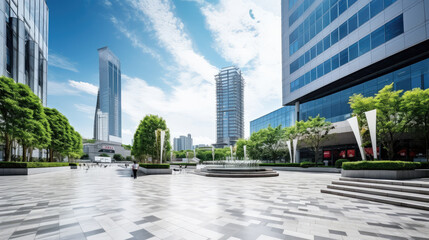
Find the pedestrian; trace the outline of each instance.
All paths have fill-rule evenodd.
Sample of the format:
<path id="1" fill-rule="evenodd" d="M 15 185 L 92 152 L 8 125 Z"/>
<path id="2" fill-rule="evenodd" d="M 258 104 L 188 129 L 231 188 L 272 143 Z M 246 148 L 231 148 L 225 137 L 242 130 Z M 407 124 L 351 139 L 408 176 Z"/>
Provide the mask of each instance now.
<path id="1" fill-rule="evenodd" d="M 137 172 L 139 168 L 139 166 L 135 160 L 133 166 L 132 164 L 132 168 L 134 179 L 138 178 L 137 177 Z"/>

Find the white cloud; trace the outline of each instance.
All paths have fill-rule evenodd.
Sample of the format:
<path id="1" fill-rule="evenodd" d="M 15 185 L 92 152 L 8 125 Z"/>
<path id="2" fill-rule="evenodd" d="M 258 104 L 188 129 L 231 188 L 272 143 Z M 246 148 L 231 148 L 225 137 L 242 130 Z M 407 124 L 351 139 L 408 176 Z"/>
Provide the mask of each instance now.
<path id="1" fill-rule="evenodd" d="M 162 60 L 160 55 L 155 51 L 141 42 L 137 36 L 132 32 L 125 28 L 123 23 L 116 18 L 115 17 L 111 17 L 111 21 L 116 28 L 129 39 L 134 47 L 141 49 L 142 53 L 149 54 L 154 58 L 161 62 Z"/>
<path id="2" fill-rule="evenodd" d="M 70 60 L 63 56 L 56 54 L 50 53 L 49 55 L 49 59 L 48 64 L 51 66 L 67 70 L 75 72 L 79 72 L 78 71 L 76 67 L 76 63 L 70 61 Z"/>
<path id="3" fill-rule="evenodd" d="M 110 7 L 112 6 L 112 3 L 108 0 L 104 0 L 104 2 L 103 2 L 105 6 Z"/>
<path id="4" fill-rule="evenodd" d="M 89 114 L 94 114 L 95 112 L 95 106 L 91 106 L 84 104 L 74 104 L 75 107 L 78 111 Z"/>
<path id="5" fill-rule="evenodd" d="M 77 95 L 80 93 L 75 89 L 71 88 L 64 82 L 62 82 L 48 81 L 48 95 L 56 96 L 73 95 Z"/>
<path id="6" fill-rule="evenodd" d="M 68 85 L 82 92 L 88 93 L 88 94 L 97 96 L 98 91 L 98 87 L 90 83 L 80 81 L 68 80 Z"/>

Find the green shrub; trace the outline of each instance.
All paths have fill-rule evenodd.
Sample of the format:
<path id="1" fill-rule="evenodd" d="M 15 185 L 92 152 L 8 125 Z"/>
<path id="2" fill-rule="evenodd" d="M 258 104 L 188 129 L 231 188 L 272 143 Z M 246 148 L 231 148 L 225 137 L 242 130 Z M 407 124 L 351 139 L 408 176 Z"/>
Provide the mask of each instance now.
<path id="1" fill-rule="evenodd" d="M 429 163 L 427 162 L 420 162 L 420 166 L 419 169 L 429 169 Z"/>
<path id="2" fill-rule="evenodd" d="M 258 165 L 261 166 L 265 166 L 282 167 L 299 167 L 301 166 L 300 163 L 262 163 Z"/>
<path id="3" fill-rule="evenodd" d="M 337 168 L 342 168 L 342 164 L 345 162 L 351 162 L 347 159 L 338 159 L 337 161 L 336 159 L 335 166 Z"/>
<path id="4" fill-rule="evenodd" d="M 300 165 L 301 167 L 306 168 L 311 167 L 315 167 L 317 166 L 316 163 L 305 161 L 306 162 L 301 162 Z"/>
<path id="5" fill-rule="evenodd" d="M 342 166 L 344 170 L 413 170 L 420 167 L 420 163 L 416 162 L 393 161 L 359 161 L 357 162 L 344 162 Z"/>
<path id="6" fill-rule="evenodd" d="M 141 164 L 143 163 L 139 164 L 139 166 L 144 168 L 151 169 L 168 169 L 170 168 L 170 164 Z"/>
<path id="7" fill-rule="evenodd" d="M 172 163 L 169 165 L 178 165 L 187 166 L 185 165 L 190 166 L 195 166 L 198 164 L 196 163 Z"/>
<path id="8" fill-rule="evenodd" d="M 69 166 L 69 163 L 65 162 L 6 162 L 2 161 L 1 163 L 0 161 L 0 168 L 34 168 L 53 167 L 58 167 Z"/>

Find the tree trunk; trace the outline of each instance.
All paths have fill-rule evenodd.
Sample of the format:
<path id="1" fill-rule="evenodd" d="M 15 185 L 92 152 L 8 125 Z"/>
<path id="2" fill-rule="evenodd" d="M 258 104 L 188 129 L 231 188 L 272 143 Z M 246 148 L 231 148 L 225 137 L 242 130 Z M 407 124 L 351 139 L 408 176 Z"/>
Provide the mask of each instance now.
<path id="1" fill-rule="evenodd" d="M 388 148 L 388 157 L 389 159 L 387 160 L 393 160 L 395 154 L 394 153 L 394 143 L 392 142 L 390 142 Z"/>
<path id="2" fill-rule="evenodd" d="M 11 161 L 11 148 L 12 146 L 11 141 L 8 134 L 5 134 L 5 160 L 7 161 Z"/>
<path id="3" fill-rule="evenodd" d="M 29 161 L 32 162 L 33 161 L 32 157 L 33 159 L 33 149 L 35 148 L 31 147 L 28 149 L 29 153 Z"/>
<path id="4" fill-rule="evenodd" d="M 315 156 L 315 161 L 317 167 L 318 158 L 318 154 L 319 150 L 318 147 L 316 147 L 314 148 Z"/>
<path id="5" fill-rule="evenodd" d="M 24 145 L 22 145 L 22 160 L 23 162 L 27 162 L 27 147 Z"/>
<path id="6" fill-rule="evenodd" d="M 53 162 L 53 150 L 51 149 L 49 149 L 49 162 Z"/>

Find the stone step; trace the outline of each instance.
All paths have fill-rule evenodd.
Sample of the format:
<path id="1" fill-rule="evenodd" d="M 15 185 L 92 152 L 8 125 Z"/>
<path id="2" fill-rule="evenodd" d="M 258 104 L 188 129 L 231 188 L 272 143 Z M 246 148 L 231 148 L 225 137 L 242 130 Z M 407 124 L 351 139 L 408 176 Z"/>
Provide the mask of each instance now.
<path id="1" fill-rule="evenodd" d="M 237 178 L 235 177 L 245 178 L 250 177 L 248 178 L 259 177 L 272 177 L 279 176 L 279 173 L 275 172 L 270 172 L 272 173 L 260 174 L 262 173 L 248 174 L 232 174 L 214 173 L 206 173 L 200 174 L 209 177 L 228 177 Z"/>
<path id="2" fill-rule="evenodd" d="M 376 189 L 380 189 L 392 191 L 404 192 L 422 194 L 429 195 L 429 189 L 420 187 L 403 186 L 399 185 L 394 185 L 384 184 L 372 183 L 362 182 L 346 181 L 342 180 L 340 181 L 332 181 L 333 186 L 334 185 L 341 185 L 357 187 L 364 188 Z"/>
<path id="3" fill-rule="evenodd" d="M 397 185 L 413 187 L 429 188 L 429 182 L 417 181 L 409 181 L 389 180 L 374 179 L 358 178 L 354 178 L 344 177 L 340 177 L 340 180 L 343 181 L 359 182 L 372 183 L 380 184 L 393 185 Z"/>
<path id="4" fill-rule="evenodd" d="M 333 194 L 335 195 L 349 197 L 354 198 L 371 201 L 389 204 L 393 205 L 406 207 L 425 210 L 429 211 L 429 203 L 407 200 L 395 198 L 383 196 L 379 196 L 370 194 L 353 192 L 346 191 L 333 189 L 321 189 L 322 194 L 323 193 Z"/>
<path id="5" fill-rule="evenodd" d="M 345 191 L 356 192 L 375 195 L 403 199 L 410 200 L 414 201 L 429 202 L 429 198 L 427 195 L 421 194 L 403 192 L 384 190 L 373 189 L 365 188 L 355 187 L 340 185 L 329 185 L 327 186 L 329 189 L 333 189 Z"/>

